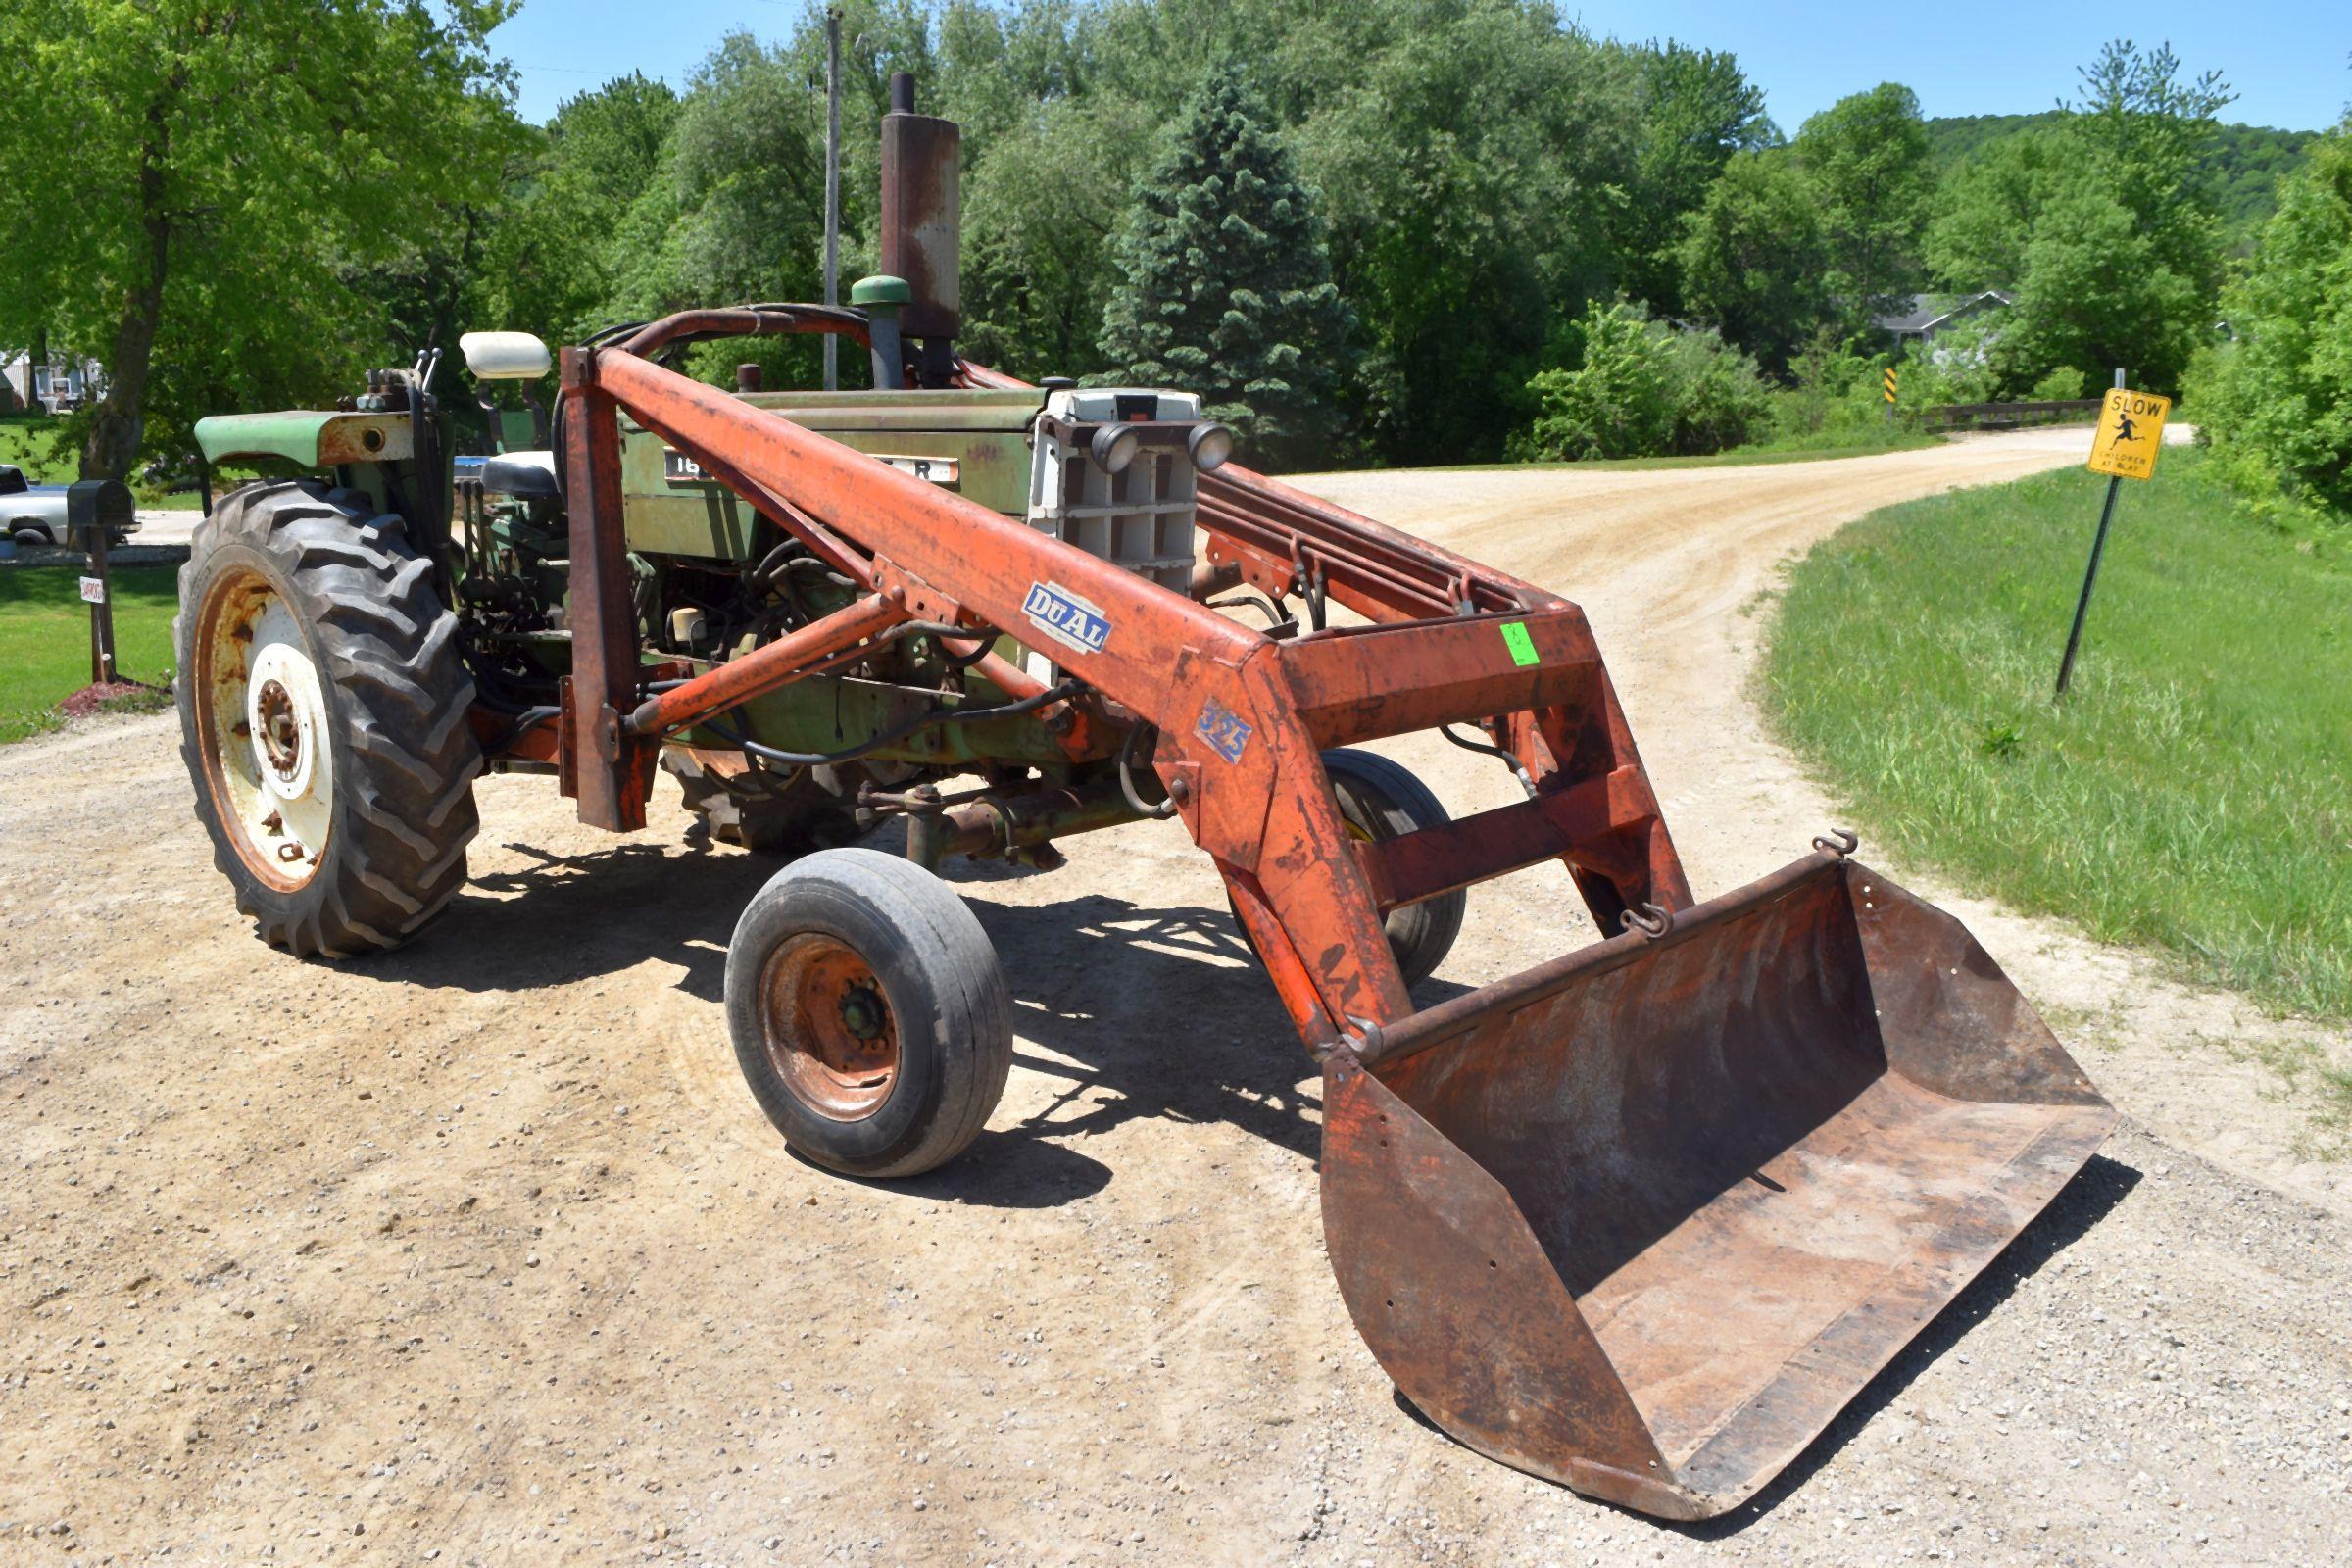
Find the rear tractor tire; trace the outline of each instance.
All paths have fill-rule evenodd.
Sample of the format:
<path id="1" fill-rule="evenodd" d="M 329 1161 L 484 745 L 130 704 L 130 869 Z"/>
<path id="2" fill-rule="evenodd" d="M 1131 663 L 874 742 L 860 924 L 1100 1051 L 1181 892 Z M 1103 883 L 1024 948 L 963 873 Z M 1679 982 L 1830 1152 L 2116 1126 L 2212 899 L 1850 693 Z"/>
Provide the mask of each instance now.
<path id="1" fill-rule="evenodd" d="M 1375 842 L 1448 823 L 1452 819 L 1431 790 L 1413 773 L 1396 762 L 1369 751 L 1348 748 L 1325 751 L 1321 759 L 1333 785 L 1342 817 L 1350 833 Z M 1428 978 L 1446 957 L 1459 934 L 1466 910 L 1466 891 L 1456 890 L 1390 911 L 1385 924 L 1392 952 L 1408 987 Z"/>
<path id="2" fill-rule="evenodd" d="M 481 760 L 467 717 L 475 693 L 458 653 L 457 621 L 437 597 L 431 561 L 411 544 L 400 516 L 377 513 L 365 496 L 307 478 L 251 485 L 229 494 L 198 529 L 179 578 L 180 612 L 173 625 L 183 758 L 195 787 L 195 812 L 214 843 L 216 863 L 265 939 L 299 956 L 342 956 L 396 947 L 428 922 L 466 882 L 466 850 L 479 825 L 470 789 Z"/>
<path id="3" fill-rule="evenodd" d="M 1448 822 L 1452 819 L 1431 790 L 1406 768 L 1375 753 L 1353 749 L 1334 749 L 1321 754 L 1345 827 L 1351 837 L 1376 842 Z M 1392 954 L 1408 988 L 1429 977 L 1444 960 L 1458 936 L 1466 909 L 1466 892 L 1460 889 L 1392 910 L 1386 918 L 1385 928 Z M 1236 922 L 1252 954 L 1260 956 L 1255 942 L 1236 911 Z"/>
<path id="4" fill-rule="evenodd" d="M 904 858 L 861 849 L 834 849 L 808 856 L 772 878 L 745 908 L 729 944 L 724 982 L 725 1010 L 738 1062 L 757 1101 L 796 1152 L 826 1168 L 864 1178 L 909 1177 L 935 1168 L 960 1153 L 979 1133 L 1004 1092 L 1012 1056 L 1011 1003 L 995 952 L 974 914 L 944 882 Z"/>

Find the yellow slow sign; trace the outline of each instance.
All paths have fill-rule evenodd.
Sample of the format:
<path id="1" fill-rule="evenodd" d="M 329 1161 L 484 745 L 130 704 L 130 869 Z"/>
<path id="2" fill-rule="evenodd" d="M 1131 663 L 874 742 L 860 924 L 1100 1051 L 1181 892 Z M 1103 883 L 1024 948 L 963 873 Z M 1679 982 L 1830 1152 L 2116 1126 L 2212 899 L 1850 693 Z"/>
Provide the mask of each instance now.
<path id="1" fill-rule="evenodd" d="M 2167 398 L 2117 387 L 2106 393 L 2087 467 L 2094 472 L 2141 480 L 2151 478 L 2161 445 L 2161 433 L 2171 404 Z"/>

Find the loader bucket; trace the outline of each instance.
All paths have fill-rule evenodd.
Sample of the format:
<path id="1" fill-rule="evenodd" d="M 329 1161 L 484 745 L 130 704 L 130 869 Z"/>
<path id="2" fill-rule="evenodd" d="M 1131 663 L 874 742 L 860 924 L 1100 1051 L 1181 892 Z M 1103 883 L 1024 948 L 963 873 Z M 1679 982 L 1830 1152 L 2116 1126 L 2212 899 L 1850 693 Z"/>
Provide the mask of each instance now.
<path id="1" fill-rule="evenodd" d="M 1999 969 L 1958 922 L 1858 863 L 1823 853 L 1682 914 L 1661 937 L 1620 936 L 1423 1011 L 1326 1058 L 1322 1195 L 1328 1251 L 1352 1317 L 1394 1382 L 1428 1416 L 1479 1452 L 1599 1497 L 1669 1519 L 1704 1519 L 1734 1508 L 1781 1470 L 2064 1186 L 2110 1131 L 2116 1115 Z"/>

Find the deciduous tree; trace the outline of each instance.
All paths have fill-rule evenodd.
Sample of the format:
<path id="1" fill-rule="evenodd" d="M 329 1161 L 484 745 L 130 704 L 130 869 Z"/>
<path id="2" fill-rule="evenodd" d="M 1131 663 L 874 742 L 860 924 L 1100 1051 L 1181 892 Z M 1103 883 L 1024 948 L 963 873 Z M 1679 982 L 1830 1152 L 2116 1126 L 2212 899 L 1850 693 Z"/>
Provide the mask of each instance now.
<path id="1" fill-rule="evenodd" d="M 1784 150 L 1739 153 L 1728 164 L 1700 209 L 1686 218 L 1683 237 L 1675 254 L 1688 312 L 1716 326 L 1725 339 L 1751 354 L 1776 373 L 1786 370 L 1792 355 L 1819 327 L 1829 311 L 1826 249 L 1816 198 L 1808 181 Z"/>
<path id="2" fill-rule="evenodd" d="M 2352 513 L 2352 119 L 2314 145 L 2308 165 L 2280 187 L 2278 213 L 2266 226 L 2247 272 L 2223 295 L 2222 313 L 2236 340 L 2195 378 L 2191 396 L 2200 424 L 2241 486 L 2263 500 L 2312 502 Z"/>
<path id="3" fill-rule="evenodd" d="M 101 360 L 109 382 L 82 434 L 81 470 L 92 477 L 126 475 L 142 443 L 159 359 L 172 367 L 177 385 L 315 381 L 363 343 L 380 357 L 386 314 L 354 283 L 368 266 L 396 261 L 406 238 L 437 223 L 449 205 L 495 186 L 505 152 L 507 72 L 486 53 L 485 34 L 513 9 L 507 0 L 351 0 L 332 6 L 278 0 L 15 0 L 0 12 L 0 44 L 22 106 L 0 138 L 0 188 L 11 193 L 9 266 L 0 269 L 0 339 L 24 340 L 39 324 Z"/>
<path id="4" fill-rule="evenodd" d="M 1624 291 L 1665 317 L 1683 314 L 1686 306 L 1679 250 L 1688 218 L 1704 204 L 1735 156 L 1777 144 L 1781 134 L 1766 113 L 1763 90 L 1745 77 L 1733 54 L 1690 47 L 1671 41 L 1637 51 L 1641 87 L 1640 125 L 1628 210 L 1622 228 Z"/>
<path id="5" fill-rule="evenodd" d="M 1915 93 L 1906 86 L 1890 82 L 1845 98 L 1805 121 L 1793 145 L 1819 204 L 1829 265 L 1825 282 L 1851 331 L 1861 334 L 1873 318 L 1900 308 L 1921 283 L 1920 245 L 1933 184 L 1926 135 Z"/>

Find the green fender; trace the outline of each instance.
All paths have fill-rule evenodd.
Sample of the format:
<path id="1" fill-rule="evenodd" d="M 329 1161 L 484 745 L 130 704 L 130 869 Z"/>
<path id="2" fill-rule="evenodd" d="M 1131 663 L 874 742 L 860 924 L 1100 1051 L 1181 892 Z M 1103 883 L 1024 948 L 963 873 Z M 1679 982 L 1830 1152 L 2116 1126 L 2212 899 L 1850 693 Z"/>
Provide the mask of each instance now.
<path id="1" fill-rule="evenodd" d="M 414 452 L 413 434 L 407 413 L 288 412 L 208 416 L 196 421 L 193 434 L 210 464 L 268 457 L 283 459 L 308 468 L 407 460 Z"/>

